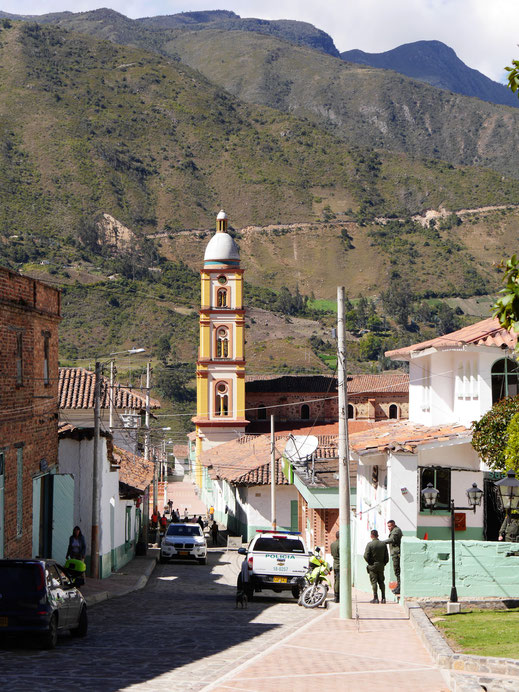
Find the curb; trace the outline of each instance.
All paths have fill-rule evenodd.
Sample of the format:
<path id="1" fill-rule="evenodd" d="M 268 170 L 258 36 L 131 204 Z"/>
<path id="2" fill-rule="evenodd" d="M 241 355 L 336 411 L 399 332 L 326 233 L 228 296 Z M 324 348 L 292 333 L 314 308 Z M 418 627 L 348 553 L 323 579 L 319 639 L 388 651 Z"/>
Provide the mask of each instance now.
<path id="1" fill-rule="evenodd" d="M 456 653 L 452 649 L 429 619 L 419 604 L 404 601 L 403 606 L 407 613 L 410 621 L 425 647 L 437 665 L 448 672 L 453 692 L 473 692 L 490 689 L 495 690 L 506 690 L 519 689 L 519 660 L 503 658 L 488 657 Z M 488 675 L 508 676 L 508 680 L 489 680 Z M 486 686 L 491 682 L 491 687 Z"/>
<path id="2" fill-rule="evenodd" d="M 159 558 L 155 557 L 146 564 L 144 568 L 144 573 L 138 577 L 134 585 L 128 587 L 120 592 L 114 593 L 107 590 L 96 593 L 85 597 L 85 601 L 88 607 L 91 607 L 108 599 L 120 597 L 141 589 L 145 587 L 157 564 Z"/>

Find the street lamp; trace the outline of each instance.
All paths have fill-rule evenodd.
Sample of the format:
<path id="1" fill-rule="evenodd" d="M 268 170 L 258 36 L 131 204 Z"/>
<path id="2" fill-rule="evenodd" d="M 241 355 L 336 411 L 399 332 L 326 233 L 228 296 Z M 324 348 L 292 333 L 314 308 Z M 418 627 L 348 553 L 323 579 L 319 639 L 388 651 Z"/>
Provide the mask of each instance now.
<path id="1" fill-rule="evenodd" d="M 513 510 L 519 509 L 519 480 L 516 479 L 516 473 L 512 470 L 507 471 L 507 477 L 495 482 L 495 486 L 497 486 L 503 507 L 508 514 Z"/>
<path id="2" fill-rule="evenodd" d="M 466 492 L 469 504 L 469 507 L 455 507 L 454 500 L 451 499 L 449 505 L 451 516 L 452 576 L 452 583 L 450 597 L 450 602 L 454 603 L 458 602 L 455 575 L 455 510 L 471 510 L 475 513 L 477 507 L 481 505 L 483 495 L 483 491 L 479 489 L 476 483 L 473 483 L 471 487 Z M 426 487 L 421 492 L 424 504 L 431 512 L 435 510 L 435 506 L 440 492 L 429 482 Z M 516 481 L 518 487 L 519 481 Z"/>

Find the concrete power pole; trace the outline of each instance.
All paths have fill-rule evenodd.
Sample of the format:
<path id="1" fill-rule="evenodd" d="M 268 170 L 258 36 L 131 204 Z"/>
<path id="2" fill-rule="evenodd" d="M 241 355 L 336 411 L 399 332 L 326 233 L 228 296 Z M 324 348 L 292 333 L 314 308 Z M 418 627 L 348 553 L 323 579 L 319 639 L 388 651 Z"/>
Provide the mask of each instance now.
<path id="1" fill-rule="evenodd" d="M 342 286 L 337 288 L 338 331 L 338 361 L 337 365 L 338 379 L 339 433 L 339 541 L 340 573 L 340 619 L 352 619 L 351 550 L 350 497 L 349 455 L 347 413 L 347 381 L 344 306 L 345 288 Z"/>
<path id="2" fill-rule="evenodd" d="M 276 510 L 276 500 L 275 496 L 276 492 L 276 470 L 275 447 L 274 420 L 274 415 L 271 415 L 271 486 L 271 523 L 273 531 L 277 529 Z"/>
<path id="3" fill-rule="evenodd" d="M 101 366 L 100 362 L 96 361 L 95 366 L 94 395 L 94 430 L 93 453 L 92 496 L 91 548 L 91 566 L 90 573 L 92 578 L 99 578 L 99 525 L 100 503 L 99 470 L 99 453 L 100 431 L 100 403 L 101 381 Z"/>
<path id="4" fill-rule="evenodd" d="M 145 428 L 144 451 L 144 456 L 146 460 L 149 460 L 150 448 L 150 429 L 149 425 L 150 421 L 150 364 L 148 360 L 146 371 L 146 392 L 145 415 Z M 144 499 L 148 500 L 143 505 L 143 537 L 147 549 L 149 531 L 149 487 Z"/>

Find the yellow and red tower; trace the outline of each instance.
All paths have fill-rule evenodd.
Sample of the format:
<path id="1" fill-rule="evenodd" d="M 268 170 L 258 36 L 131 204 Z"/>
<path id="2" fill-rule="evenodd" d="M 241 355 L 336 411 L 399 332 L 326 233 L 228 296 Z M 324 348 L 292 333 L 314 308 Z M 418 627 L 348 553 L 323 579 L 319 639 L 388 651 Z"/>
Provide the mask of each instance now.
<path id="1" fill-rule="evenodd" d="M 245 363 L 244 342 L 243 271 L 240 267 L 239 247 L 228 232 L 228 217 L 222 209 L 217 216 L 216 232 L 207 245 L 204 257 L 204 266 L 201 272 L 201 296 L 199 353 L 197 363 L 197 414 L 193 421 L 196 425 L 197 439 L 197 476 L 201 475 L 200 456 L 202 451 L 235 438 L 243 433 L 248 422 L 245 418 Z"/>

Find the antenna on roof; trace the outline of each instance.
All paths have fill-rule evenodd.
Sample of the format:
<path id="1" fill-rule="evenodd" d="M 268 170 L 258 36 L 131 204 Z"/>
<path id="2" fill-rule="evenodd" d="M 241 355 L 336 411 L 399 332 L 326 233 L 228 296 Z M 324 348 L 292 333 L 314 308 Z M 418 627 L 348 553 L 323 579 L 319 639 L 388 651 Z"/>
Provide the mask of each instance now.
<path id="1" fill-rule="evenodd" d="M 298 436 L 290 435 L 284 450 L 284 456 L 290 461 L 297 464 L 303 463 L 310 459 L 318 447 L 319 442 L 317 437 L 312 435 L 304 436 Z"/>

